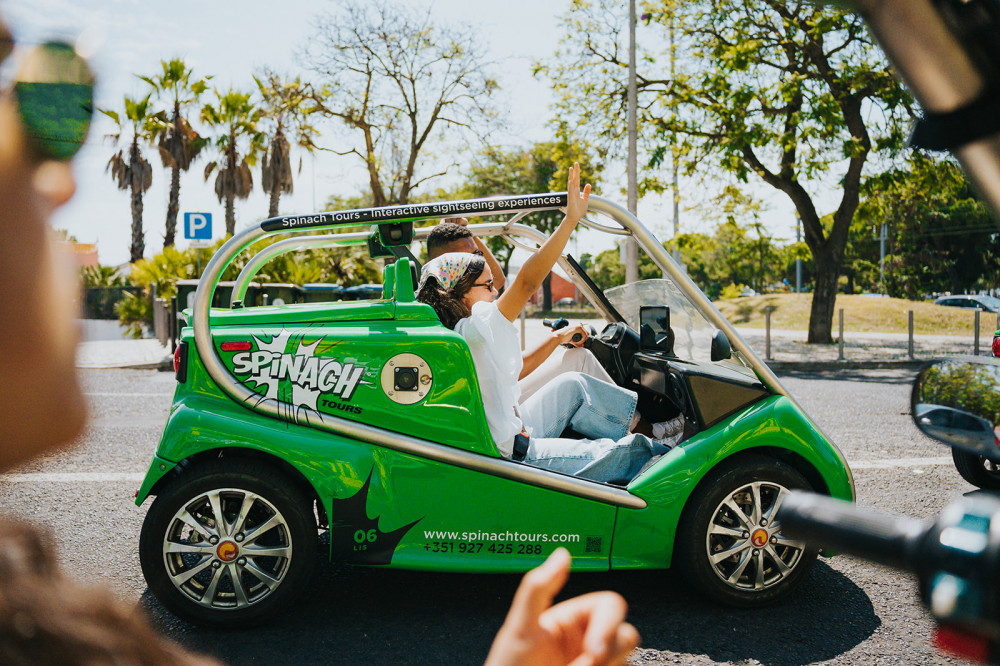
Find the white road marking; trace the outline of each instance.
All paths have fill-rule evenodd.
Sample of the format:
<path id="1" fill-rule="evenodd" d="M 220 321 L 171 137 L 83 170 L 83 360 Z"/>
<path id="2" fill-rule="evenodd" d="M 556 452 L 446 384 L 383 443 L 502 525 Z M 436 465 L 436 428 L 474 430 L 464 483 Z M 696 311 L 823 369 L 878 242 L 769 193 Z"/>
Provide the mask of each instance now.
<path id="1" fill-rule="evenodd" d="M 938 457 L 908 458 L 898 458 L 877 460 L 859 461 L 849 461 L 849 465 L 852 470 L 865 469 L 913 468 L 926 466 L 953 465 L 953 460 L 951 456 L 942 456 Z"/>
<path id="2" fill-rule="evenodd" d="M 86 392 L 82 395 L 90 397 L 172 397 L 174 392 L 168 393 L 132 393 L 110 392 Z"/>
<path id="3" fill-rule="evenodd" d="M 145 477 L 144 473 L 106 472 L 88 473 L 84 472 L 70 473 L 28 472 L 0 475 L 0 485 L 4 482 L 15 483 L 83 483 L 120 482 L 128 481 L 135 482 L 141 482 Z"/>

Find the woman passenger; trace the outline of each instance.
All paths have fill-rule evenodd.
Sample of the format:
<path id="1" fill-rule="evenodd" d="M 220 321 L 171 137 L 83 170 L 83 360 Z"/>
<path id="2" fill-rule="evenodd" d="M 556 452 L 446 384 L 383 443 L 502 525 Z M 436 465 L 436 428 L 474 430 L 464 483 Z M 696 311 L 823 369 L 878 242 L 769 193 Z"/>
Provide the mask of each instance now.
<path id="1" fill-rule="evenodd" d="M 518 406 L 518 378 L 523 363 L 514 322 L 557 260 L 588 205 L 590 184 L 580 190 L 579 165 L 575 163 L 568 177 L 568 199 L 565 218 L 541 248 L 527 260 L 501 296 L 496 297 L 491 270 L 482 256 L 464 253 L 446 253 L 424 265 L 417 299 L 432 306 L 444 325 L 462 335 L 470 346 L 491 434 L 502 456 L 556 471 L 604 482 L 624 482 L 634 477 L 651 457 L 667 452 L 670 442 L 630 432 L 638 422 L 636 393 L 578 372 L 562 374 Z M 559 437 L 568 426 L 587 439 L 574 439 Z"/>

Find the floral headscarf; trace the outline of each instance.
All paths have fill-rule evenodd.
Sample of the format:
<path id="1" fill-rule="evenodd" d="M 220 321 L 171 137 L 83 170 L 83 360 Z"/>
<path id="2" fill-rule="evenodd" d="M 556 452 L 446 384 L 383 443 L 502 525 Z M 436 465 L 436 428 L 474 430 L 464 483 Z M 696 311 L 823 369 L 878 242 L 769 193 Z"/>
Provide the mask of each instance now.
<path id="1" fill-rule="evenodd" d="M 450 291 L 465 273 L 468 267 L 478 256 L 474 254 L 460 252 L 444 253 L 423 265 L 419 288 L 422 288 L 428 277 L 433 275 L 445 291 Z"/>

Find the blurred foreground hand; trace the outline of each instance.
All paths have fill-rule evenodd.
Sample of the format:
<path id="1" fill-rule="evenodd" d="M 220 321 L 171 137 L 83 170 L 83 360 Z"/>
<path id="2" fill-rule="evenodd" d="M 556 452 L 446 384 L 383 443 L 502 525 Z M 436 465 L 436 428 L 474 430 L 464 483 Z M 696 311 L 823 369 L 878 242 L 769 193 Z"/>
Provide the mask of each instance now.
<path id="1" fill-rule="evenodd" d="M 552 606 L 552 600 L 568 579 L 571 557 L 567 549 L 559 548 L 553 552 L 545 562 L 525 575 L 516 593 L 510 610 L 494 641 L 486 661 L 486 666 L 538 666 L 563 665 L 580 666 L 624 664 L 627 656 L 639 643 L 639 635 L 635 627 L 625 621 L 628 605 L 619 594 L 608 591 L 591 593 L 572 598 Z"/>

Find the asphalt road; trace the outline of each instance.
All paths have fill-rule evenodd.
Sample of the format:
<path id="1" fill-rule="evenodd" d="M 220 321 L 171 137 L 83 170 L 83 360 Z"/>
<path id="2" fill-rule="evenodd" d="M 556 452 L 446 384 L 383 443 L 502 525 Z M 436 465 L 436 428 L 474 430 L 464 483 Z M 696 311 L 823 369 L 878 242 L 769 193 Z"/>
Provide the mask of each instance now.
<path id="1" fill-rule="evenodd" d="M 481 663 L 505 613 L 519 577 L 492 575 L 454 575 L 323 566 L 307 598 L 266 627 L 227 632 L 205 630 L 173 618 L 147 591 L 136 554 L 139 529 L 147 507 L 136 507 L 131 500 L 155 447 L 171 401 L 173 374 L 131 370 L 86 370 L 83 374 L 92 424 L 76 448 L 37 461 L 0 480 L 0 501 L 7 511 L 51 528 L 63 567 L 85 581 L 110 586 L 120 597 L 145 609 L 163 632 L 192 648 L 207 652 L 231 664 L 289 664 L 370 663 L 374 664 Z M 911 577 L 845 556 L 819 561 L 798 594 L 786 603 L 760 611 L 734 611 L 707 604 L 670 572 L 632 572 L 573 575 L 565 591 L 566 596 L 609 587 L 622 593 L 630 603 L 630 619 L 642 633 L 642 646 L 629 660 L 634 664 L 875 664 L 954 663 L 929 647 L 933 624 L 919 603 Z M 860 504 L 895 513 L 931 518 L 951 499 L 973 490 L 951 466 L 948 451 L 917 432 L 908 415 L 912 371 L 883 370 L 842 373 L 787 373 L 782 380 L 827 433 L 843 449 L 854 470 Z"/>

